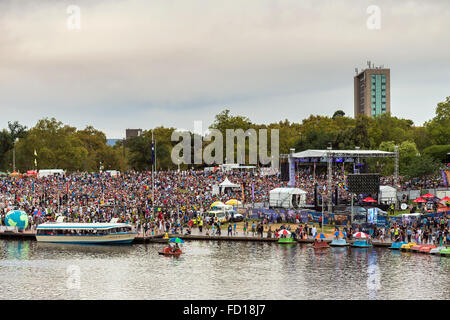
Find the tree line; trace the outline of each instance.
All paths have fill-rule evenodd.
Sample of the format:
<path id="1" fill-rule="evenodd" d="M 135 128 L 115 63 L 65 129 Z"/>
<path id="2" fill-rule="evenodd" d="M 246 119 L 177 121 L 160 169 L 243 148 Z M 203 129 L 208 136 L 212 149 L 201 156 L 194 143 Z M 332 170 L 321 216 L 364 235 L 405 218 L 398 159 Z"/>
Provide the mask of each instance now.
<path id="1" fill-rule="evenodd" d="M 332 149 L 375 149 L 393 152 L 396 145 L 399 149 L 400 174 L 412 177 L 420 177 L 437 173 L 450 151 L 450 96 L 443 101 L 437 104 L 434 117 L 422 126 L 416 126 L 412 120 L 398 118 L 389 114 L 385 114 L 375 117 L 360 116 L 353 118 L 346 116 L 342 110 L 338 110 L 331 116 L 311 115 L 299 123 L 286 120 L 275 123 L 265 124 L 254 123 L 245 116 L 231 114 L 230 110 L 226 109 L 215 116 L 215 120 L 208 128 L 220 130 L 224 136 L 227 129 L 268 129 L 270 141 L 270 129 L 279 129 L 279 154 L 287 154 L 291 148 L 295 148 L 296 152 L 311 149 L 326 149 L 331 143 Z M 96 172 L 100 170 L 151 170 L 152 164 L 151 148 L 152 144 L 152 133 L 156 144 L 156 170 L 168 170 L 177 169 L 178 165 L 172 162 L 171 151 L 178 141 L 171 141 L 172 134 L 176 129 L 161 126 L 143 131 L 142 135 L 124 141 L 120 140 L 113 146 L 107 145 L 106 135 L 92 126 L 88 126 L 81 130 L 63 123 L 53 118 L 46 118 L 38 121 L 35 126 L 29 129 L 16 121 L 8 123 L 8 127 L 0 131 L 0 170 L 12 172 L 14 155 L 16 170 L 23 171 L 37 169 L 61 168 L 71 172 L 76 171 Z M 394 173 L 394 159 L 368 160 L 371 172 L 378 172 L 386 175 Z M 180 164 L 181 169 L 193 167 L 200 168 L 203 164 L 189 165 Z M 211 142 L 203 141 L 203 147 Z"/>

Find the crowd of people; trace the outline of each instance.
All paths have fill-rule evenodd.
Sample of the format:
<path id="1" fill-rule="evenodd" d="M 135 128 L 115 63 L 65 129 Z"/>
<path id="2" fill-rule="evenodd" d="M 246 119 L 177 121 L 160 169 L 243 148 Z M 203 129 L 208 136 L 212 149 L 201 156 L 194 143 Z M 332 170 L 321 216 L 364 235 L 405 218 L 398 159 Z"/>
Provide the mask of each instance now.
<path id="1" fill-rule="evenodd" d="M 108 222 L 113 218 L 118 218 L 122 222 L 126 222 L 148 231 L 163 232 L 177 228 L 189 227 L 188 223 L 195 224 L 206 223 L 201 218 L 213 202 L 234 199 L 244 200 L 244 204 L 257 203 L 267 203 L 269 199 L 269 191 L 275 188 L 287 186 L 287 182 L 281 181 L 279 174 L 271 175 L 264 175 L 257 171 L 189 170 L 185 171 L 161 171 L 154 173 L 154 184 L 151 172 L 136 172 L 132 171 L 113 176 L 107 173 L 71 173 L 63 176 L 31 177 L 5 177 L 0 180 L 0 210 L 2 225 L 8 209 L 15 208 L 25 211 L 30 217 L 30 227 L 34 226 L 58 215 L 64 215 L 67 221 L 90 222 Z M 307 204 L 313 204 L 315 185 L 320 190 L 319 197 L 326 194 L 327 182 L 326 172 L 315 172 L 309 168 L 297 171 L 296 186 L 306 191 Z M 349 194 L 346 190 L 345 177 L 342 172 L 335 171 L 332 179 L 334 188 L 338 188 L 339 198 L 345 201 L 349 199 Z M 223 182 L 226 177 L 240 188 L 229 188 L 223 192 L 214 192 L 214 187 Z M 402 183 L 402 187 L 417 185 L 417 181 L 411 182 L 407 181 Z M 385 177 L 381 184 L 391 182 L 392 177 Z M 214 221 L 209 221 L 209 229 L 213 228 Z M 437 181 L 438 186 L 443 181 Z"/>

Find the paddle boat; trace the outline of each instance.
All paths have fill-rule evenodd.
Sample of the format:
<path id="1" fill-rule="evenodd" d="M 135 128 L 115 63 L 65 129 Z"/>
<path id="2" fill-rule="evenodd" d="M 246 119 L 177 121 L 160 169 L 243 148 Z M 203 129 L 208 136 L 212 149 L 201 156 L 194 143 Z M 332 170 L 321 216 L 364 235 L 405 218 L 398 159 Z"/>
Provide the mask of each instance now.
<path id="1" fill-rule="evenodd" d="M 352 245 L 352 247 L 361 248 L 366 248 L 373 247 L 373 245 L 366 240 L 359 240 L 355 241 Z"/>
<path id="2" fill-rule="evenodd" d="M 324 238 L 325 240 L 328 236 L 322 233 L 318 233 L 312 238 L 314 238 L 314 242 L 312 246 L 314 248 L 328 248 L 330 247 L 327 242 L 323 241 Z"/>
<path id="3" fill-rule="evenodd" d="M 390 248 L 389 246 L 389 249 L 396 250 L 400 250 L 400 248 L 404 245 L 408 243 L 404 242 L 395 242 L 393 243 L 392 244 Z"/>
<path id="4" fill-rule="evenodd" d="M 437 246 L 433 245 L 421 244 L 416 244 L 410 248 L 411 251 L 421 253 L 419 252 L 423 252 L 428 253 L 431 248 L 435 248 Z"/>
<path id="5" fill-rule="evenodd" d="M 180 248 L 173 248 L 167 247 L 157 253 L 161 254 L 159 255 L 172 256 L 177 256 L 183 253 Z"/>
<path id="6" fill-rule="evenodd" d="M 171 256 L 178 256 L 182 254 L 183 253 L 181 249 L 179 248 L 178 244 L 184 243 L 184 241 L 182 239 L 178 238 L 172 238 L 168 240 L 169 242 L 169 246 L 158 252 L 160 255 Z"/>
<path id="7" fill-rule="evenodd" d="M 443 256 L 450 256 L 450 248 L 448 247 L 445 249 L 440 250 L 440 255 Z"/>
<path id="8" fill-rule="evenodd" d="M 285 237 L 283 238 L 279 238 L 278 240 L 278 244 L 296 244 L 297 242 L 291 237 Z"/>
<path id="9" fill-rule="evenodd" d="M 370 244 L 368 240 L 356 240 L 352 245 L 352 247 L 361 248 L 366 248 L 373 247 L 371 243 Z M 365 239 L 369 239 L 370 237 L 370 236 L 363 232 L 358 232 L 353 235 L 354 238 Z"/>
<path id="10" fill-rule="evenodd" d="M 439 246 L 441 247 L 436 247 L 431 249 L 429 253 L 435 255 L 435 254 L 439 254 L 441 250 L 443 250 L 447 248 L 443 246 Z"/>
<path id="11" fill-rule="evenodd" d="M 334 238 L 330 244 L 330 246 L 337 247 L 343 247 L 351 245 L 345 241 L 344 237 L 347 235 L 340 231 L 336 231 L 333 235 L 337 238 L 335 240 Z"/>
<path id="12" fill-rule="evenodd" d="M 330 246 L 335 247 L 341 247 L 350 246 L 350 244 L 344 239 L 334 239 L 330 244 Z"/>
<path id="13" fill-rule="evenodd" d="M 425 244 L 427 245 L 422 245 L 422 246 L 419 250 L 420 253 L 430 253 L 431 250 L 436 248 L 436 246 L 435 245 L 431 245 Z"/>
<path id="14" fill-rule="evenodd" d="M 401 251 L 410 251 L 411 248 L 416 245 L 416 243 L 410 242 L 406 244 L 403 244 L 400 248 Z"/>
<path id="15" fill-rule="evenodd" d="M 283 230 L 280 230 L 275 234 L 278 238 L 279 236 L 278 243 L 281 244 L 293 244 L 297 243 L 291 236 L 291 232 L 285 229 L 281 229 Z"/>

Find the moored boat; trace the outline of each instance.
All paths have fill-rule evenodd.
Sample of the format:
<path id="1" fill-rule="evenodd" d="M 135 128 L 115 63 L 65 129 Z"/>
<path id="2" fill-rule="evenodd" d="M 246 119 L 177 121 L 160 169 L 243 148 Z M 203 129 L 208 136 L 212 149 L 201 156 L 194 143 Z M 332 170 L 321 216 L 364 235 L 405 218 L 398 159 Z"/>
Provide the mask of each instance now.
<path id="1" fill-rule="evenodd" d="M 372 247 L 372 243 L 371 245 L 367 240 L 359 240 L 355 241 L 352 245 L 352 247 L 361 248 L 367 248 Z"/>
<path id="2" fill-rule="evenodd" d="M 65 223 L 63 222 L 59 223 L 47 222 L 37 226 L 36 238 L 38 242 L 57 243 L 93 244 L 112 244 L 131 243 L 137 235 L 129 224 L 121 223 Z"/>
<path id="3" fill-rule="evenodd" d="M 436 246 L 434 245 L 422 245 L 422 246 L 419 250 L 419 252 L 424 253 L 430 253 L 431 250 L 436 248 Z"/>
<path id="4" fill-rule="evenodd" d="M 298 242 L 293 239 L 294 238 L 289 237 L 287 238 L 279 238 L 278 240 L 278 244 L 295 244 Z"/>
<path id="5" fill-rule="evenodd" d="M 334 239 L 329 245 L 333 247 L 341 247 L 350 246 L 350 244 L 344 239 Z"/>
<path id="6" fill-rule="evenodd" d="M 314 242 L 312 247 L 315 248 L 328 248 L 330 247 L 327 242 L 323 241 L 316 241 Z"/>
<path id="7" fill-rule="evenodd" d="M 445 256 L 450 256 L 450 248 L 448 247 L 445 249 L 440 250 L 440 255 Z"/>
<path id="8" fill-rule="evenodd" d="M 435 254 L 439 254 L 441 250 L 445 249 L 447 248 L 442 246 L 440 247 L 436 247 L 431 249 L 429 253 L 434 255 Z"/>
<path id="9" fill-rule="evenodd" d="M 391 247 L 389 247 L 389 249 L 396 250 L 401 250 L 399 249 L 403 246 L 401 245 L 408 244 L 405 242 L 394 242 L 396 243 L 392 243 Z"/>
<path id="10" fill-rule="evenodd" d="M 400 249 L 400 250 L 405 251 L 409 251 L 412 247 L 416 245 L 416 243 L 410 242 L 406 244 L 404 244 L 402 245 Z"/>

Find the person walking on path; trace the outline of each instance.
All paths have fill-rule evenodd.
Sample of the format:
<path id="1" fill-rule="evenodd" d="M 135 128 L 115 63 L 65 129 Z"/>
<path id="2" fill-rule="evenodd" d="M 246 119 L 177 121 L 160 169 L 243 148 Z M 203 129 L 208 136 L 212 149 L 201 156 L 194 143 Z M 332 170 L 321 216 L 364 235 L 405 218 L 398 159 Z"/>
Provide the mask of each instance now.
<path id="1" fill-rule="evenodd" d="M 228 234 L 226 235 L 231 236 L 233 235 L 231 223 L 228 225 Z"/>

